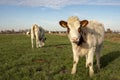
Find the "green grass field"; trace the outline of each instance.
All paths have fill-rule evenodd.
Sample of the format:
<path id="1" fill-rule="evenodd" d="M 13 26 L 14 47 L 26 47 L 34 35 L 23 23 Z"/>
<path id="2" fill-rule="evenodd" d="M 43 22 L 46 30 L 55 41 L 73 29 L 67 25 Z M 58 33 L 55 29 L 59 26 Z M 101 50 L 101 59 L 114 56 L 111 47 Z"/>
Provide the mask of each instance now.
<path id="1" fill-rule="evenodd" d="M 104 45 L 101 54 L 101 68 L 100 72 L 97 72 L 96 69 L 96 64 L 95 66 L 96 61 L 94 61 L 95 75 L 94 77 L 90 79 L 88 73 L 88 69 L 85 68 L 85 57 L 80 58 L 79 63 L 77 67 L 77 72 L 74 76 L 70 74 L 72 66 L 73 60 L 72 54 L 71 45 L 67 37 L 68 36 L 53 35 L 47 34 L 46 36 L 47 38 L 45 47 L 41 48 L 36 48 L 32 49 L 31 46 L 30 37 L 27 36 L 22 34 L 0 34 L 0 80 L 120 80 L 120 43 L 118 42 L 112 42 L 108 40 L 106 40 L 104 41 Z"/>

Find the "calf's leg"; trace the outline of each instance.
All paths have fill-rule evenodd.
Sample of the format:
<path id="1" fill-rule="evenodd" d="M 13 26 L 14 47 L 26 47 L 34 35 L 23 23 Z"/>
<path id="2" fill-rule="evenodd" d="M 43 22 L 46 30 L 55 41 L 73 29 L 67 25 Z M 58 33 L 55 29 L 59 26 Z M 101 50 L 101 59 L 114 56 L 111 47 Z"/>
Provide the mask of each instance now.
<path id="1" fill-rule="evenodd" d="M 75 74 L 76 72 L 76 68 L 79 60 L 79 56 L 75 54 L 73 56 L 73 67 L 71 73 L 71 74 Z"/>
<path id="2" fill-rule="evenodd" d="M 93 61 L 95 49 L 95 47 L 93 47 L 89 50 L 88 54 L 87 65 L 88 67 L 89 65 L 89 75 L 91 78 L 94 74 L 93 65 Z"/>

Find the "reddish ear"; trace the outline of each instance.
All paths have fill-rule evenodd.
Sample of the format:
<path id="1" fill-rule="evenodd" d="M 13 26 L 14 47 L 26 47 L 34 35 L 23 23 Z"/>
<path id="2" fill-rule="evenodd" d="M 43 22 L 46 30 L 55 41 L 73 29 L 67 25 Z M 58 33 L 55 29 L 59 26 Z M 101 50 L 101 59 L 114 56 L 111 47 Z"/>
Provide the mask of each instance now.
<path id="1" fill-rule="evenodd" d="M 84 21 L 80 21 L 81 27 L 86 27 L 88 23 L 88 21 L 86 20 L 82 20 Z"/>
<path id="2" fill-rule="evenodd" d="M 68 26 L 67 27 L 67 22 L 65 21 L 60 21 L 59 23 L 62 27 L 67 28 Z"/>

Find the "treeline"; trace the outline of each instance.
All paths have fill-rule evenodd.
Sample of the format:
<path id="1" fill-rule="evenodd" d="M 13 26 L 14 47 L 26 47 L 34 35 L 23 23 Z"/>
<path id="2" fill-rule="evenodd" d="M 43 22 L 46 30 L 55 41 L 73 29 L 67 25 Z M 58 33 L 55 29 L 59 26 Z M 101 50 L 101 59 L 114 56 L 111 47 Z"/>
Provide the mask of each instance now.
<path id="1" fill-rule="evenodd" d="M 11 30 L 2 30 L 1 29 L 0 34 L 13 34 L 17 33 L 15 34 L 23 33 L 24 34 L 28 31 L 30 31 L 30 29 L 20 30 L 16 31 L 13 29 Z"/>
<path id="2" fill-rule="evenodd" d="M 114 31 L 109 28 L 106 30 L 106 33 L 115 33 L 120 34 L 120 31 L 119 30 L 117 31 L 114 30 Z"/>
<path id="3" fill-rule="evenodd" d="M 16 34 L 14 33 L 18 34 L 21 33 L 26 34 L 28 31 L 30 34 L 30 29 L 27 29 L 15 31 L 16 30 L 12 29 L 10 30 L 2 30 L 1 29 L 0 34 Z M 47 30 L 44 32 L 49 33 L 55 33 L 59 34 L 62 33 L 66 33 L 66 31 L 49 31 Z M 114 29 L 114 31 L 109 28 L 104 32 L 109 33 L 115 33 L 120 34 L 120 31 L 115 31 Z"/>
<path id="4" fill-rule="evenodd" d="M 1 29 L 0 34 L 22 34 L 20 33 L 25 34 L 30 34 L 31 30 L 30 29 L 20 30 L 16 31 L 13 29 L 11 30 L 2 30 Z M 51 31 L 45 30 L 46 33 L 53 34 L 65 34 L 67 32 L 65 31 Z"/>

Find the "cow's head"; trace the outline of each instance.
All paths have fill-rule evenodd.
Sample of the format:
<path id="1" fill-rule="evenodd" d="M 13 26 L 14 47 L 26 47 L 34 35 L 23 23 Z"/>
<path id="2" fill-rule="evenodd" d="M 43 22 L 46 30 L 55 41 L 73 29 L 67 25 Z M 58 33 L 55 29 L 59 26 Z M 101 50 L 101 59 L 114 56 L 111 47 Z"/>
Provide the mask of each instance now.
<path id="1" fill-rule="evenodd" d="M 62 27 L 67 28 L 67 29 L 68 36 L 70 40 L 72 43 L 78 43 L 80 39 L 81 34 L 79 33 L 81 33 L 81 29 L 87 26 L 88 22 L 87 20 L 80 21 L 78 17 L 74 16 L 72 16 L 68 18 L 67 22 L 62 20 L 58 23 L 62 26 Z"/>
<path id="2" fill-rule="evenodd" d="M 44 46 L 45 45 L 46 37 L 44 37 L 40 39 L 41 43 L 41 46 Z"/>

